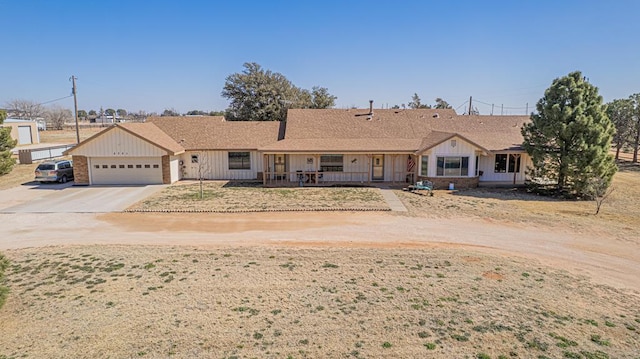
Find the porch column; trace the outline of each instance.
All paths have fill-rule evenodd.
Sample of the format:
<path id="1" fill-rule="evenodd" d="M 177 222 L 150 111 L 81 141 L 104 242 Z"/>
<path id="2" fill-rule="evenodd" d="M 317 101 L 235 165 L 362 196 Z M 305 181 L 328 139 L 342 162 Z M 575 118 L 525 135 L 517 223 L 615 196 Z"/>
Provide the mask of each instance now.
<path id="1" fill-rule="evenodd" d="M 368 167 L 367 174 L 367 183 L 370 184 L 371 182 L 371 178 L 372 166 L 371 162 L 372 160 L 372 156 L 371 154 L 367 154 L 367 169 Z"/>
<path id="2" fill-rule="evenodd" d="M 393 155 L 392 158 L 392 184 L 395 184 L 395 171 L 396 167 L 395 164 L 397 156 L 398 155 Z"/>
<path id="3" fill-rule="evenodd" d="M 319 167 L 320 155 L 316 154 L 314 155 L 315 169 L 315 181 L 314 181 L 317 186 L 318 183 L 318 173 Z"/>
<path id="4" fill-rule="evenodd" d="M 263 186 L 266 186 L 268 173 L 268 156 L 267 154 L 263 154 Z"/>

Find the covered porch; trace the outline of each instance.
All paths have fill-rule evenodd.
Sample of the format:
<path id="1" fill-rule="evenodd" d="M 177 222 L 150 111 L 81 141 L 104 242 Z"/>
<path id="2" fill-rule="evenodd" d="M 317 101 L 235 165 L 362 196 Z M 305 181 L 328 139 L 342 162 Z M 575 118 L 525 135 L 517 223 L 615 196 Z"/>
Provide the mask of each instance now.
<path id="1" fill-rule="evenodd" d="M 274 187 L 281 186 L 323 186 L 342 185 L 388 183 L 392 185 L 412 183 L 417 179 L 417 156 L 411 153 L 352 153 L 263 153 L 262 157 L 264 170 L 262 178 L 264 186 Z"/>

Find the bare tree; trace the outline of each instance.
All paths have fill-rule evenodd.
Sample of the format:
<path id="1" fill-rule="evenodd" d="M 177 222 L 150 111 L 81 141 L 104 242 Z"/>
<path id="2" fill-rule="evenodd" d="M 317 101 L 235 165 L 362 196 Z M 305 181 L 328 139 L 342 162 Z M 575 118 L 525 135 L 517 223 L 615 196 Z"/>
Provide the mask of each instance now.
<path id="1" fill-rule="evenodd" d="M 197 180 L 199 181 L 199 196 L 201 200 L 204 199 L 204 192 L 203 183 L 206 178 L 206 174 L 208 173 L 210 169 L 208 160 L 205 152 L 201 151 L 191 155 L 191 163 L 192 169 L 195 169 L 196 171 Z"/>
<path id="2" fill-rule="evenodd" d="M 43 117 L 45 113 L 44 107 L 40 104 L 33 101 L 21 99 L 15 99 L 6 103 L 5 106 L 9 115 L 9 116 L 24 119 L 34 119 Z"/>
<path id="3" fill-rule="evenodd" d="M 614 187 L 609 187 L 609 183 L 605 179 L 601 177 L 594 177 L 588 181 L 586 188 L 585 194 L 595 201 L 596 206 L 596 210 L 595 215 L 598 215 L 602 205 L 605 201 L 611 194 L 614 190 Z"/>
<path id="4" fill-rule="evenodd" d="M 70 110 L 66 109 L 56 106 L 54 106 L 46 111 L 45 115 L 49 124 L 55 130 L 62 130 L 65 123 L 66 122 L 72 119 L 72 114 Z"/>

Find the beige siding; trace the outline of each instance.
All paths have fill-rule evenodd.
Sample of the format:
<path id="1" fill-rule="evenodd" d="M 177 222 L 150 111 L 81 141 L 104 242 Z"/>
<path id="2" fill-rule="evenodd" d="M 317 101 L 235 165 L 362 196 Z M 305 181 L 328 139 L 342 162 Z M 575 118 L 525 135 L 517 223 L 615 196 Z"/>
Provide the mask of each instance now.
<path id="1" fill-rule="evenodd" d="M 481 182 L 509 183 L 513 183 L 514 173 L 495 173 L 495 154 L 490 154 L 492 155 L 479 157 L 479 170 L 484 172 L 480 179 Z M 526 153 L 521 155 L 522 156 L 520 170 L 516 175 L 516 184 L 524 184 L 527 168 L 532 166 L 531 158 Z M 507 153 L 506 151 L 501 153 Z"/>
<path id="2" fill-rule="evenodd" d="M 360 182 L 368 181 L 371 170 L 371 163 L 369 157 L 364 154 L 343 154 L 343 173 L 337 172 L 323 173 L 323 180 L 329 182 L 343 182 L 347 181 Z M 320 168 L 320 154 L 300 154 L 289 156 L 289 172 L 302 171 L 312 172 Z M 311 159 L 310 164 L 308 159 Z"/>
<path id="3" fill-rule="evenodd" d="M 457 137 L 454 138 L 446 141 L 424 152 L 423 155 L 429 155 L 429 161 L 428 174 L 435 177 L 437 172 L 437 157 L 445 157 L 452 156 L 469 157 L 469 172 L 468 177 L 475 177 L 475 165 L 477 148 L 471 144 Z M 455 146 L 452 146 L 451 140 L 455 140 Z M 417 160 L 418 164 L 422 161 L 418 156 Z"/>
<path id="4" fill-rule="evenodd" d="M 90 157 L 159 157 L 167 153 L 166 151 L 124 131 L 118 127 L 108 131 L 91 141 L 83 145 L 76 150 L 72 150 L 72 155 L 80 155 Z"/>
<path id="5" fill-rule="evenodd" d="M 8 128 L 7 127 L 11 128 L 10 135 L 13 139 L 18 140 L 17 145 L 21 145 L 36 144 L 40 142 L 39 133 L 36 122 L 4 122 L 0 127 Z M 19 127 L 30 127 L 31 137 L 31 142 L 22 143 L 19 138 Z"/>
<path id="6" fill-rule="evenodd" d="M 257 179 L 257 172 L 263 171 L 263 163 L 262 156 L 258 155 L 257 151 L 230 151 L 233 152 L 250 152 L 250 170 L 229 170 L 228 159 L 228 151 L 198 151 L 192 152 L 188 151 L 180 157 L 184 162 L 182 171 L 184 178 L 193 179 L 198 178 L 199 169 L 201 167 L 204 179 L 219 180 L 253 180 Z M 192 155 L 199 155 L 199 164 L 195 164 L 191 162 Z"/>

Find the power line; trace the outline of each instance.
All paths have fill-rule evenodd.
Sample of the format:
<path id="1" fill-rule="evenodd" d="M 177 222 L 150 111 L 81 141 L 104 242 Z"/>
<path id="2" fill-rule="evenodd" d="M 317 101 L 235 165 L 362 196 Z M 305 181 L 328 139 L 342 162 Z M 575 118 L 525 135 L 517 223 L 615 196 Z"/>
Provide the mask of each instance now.
<path id="1" fill-rule="evenodd" d="M 43 105 L 48 104 L 54 102 L 55 102 L 68 98 L 73 97 L 73 94 L 70 95 L 56 99 L 40 103 L 37 105 Z"/>
<path id="2" fill-rule="evenodd" d="M 456 111 L 468 103 L 469 102 L 468 100 L 466 101 L 455 109 Z"/>

